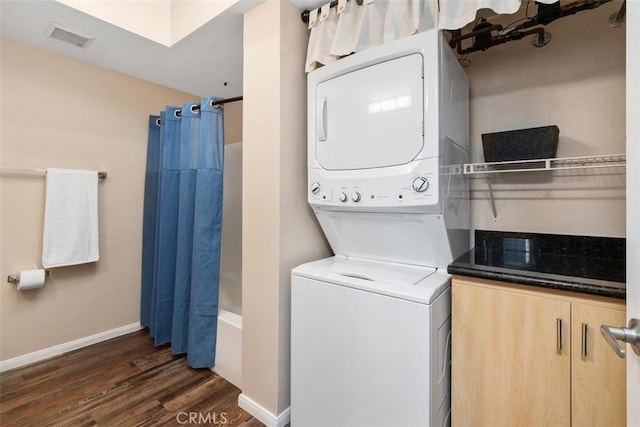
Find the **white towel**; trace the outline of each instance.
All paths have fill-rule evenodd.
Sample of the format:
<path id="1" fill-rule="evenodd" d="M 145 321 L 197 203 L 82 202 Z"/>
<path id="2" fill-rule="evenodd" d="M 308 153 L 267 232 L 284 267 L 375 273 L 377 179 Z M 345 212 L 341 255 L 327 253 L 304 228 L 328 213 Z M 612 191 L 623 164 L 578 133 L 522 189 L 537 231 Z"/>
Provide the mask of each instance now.
<path id="1" fill-rule="evenodd" d="M 46 182 L 46 196 L 44 222 L 42 262 L 44 268 L 50 268 L 94 262 L 99 260 L 98 193 L 98 176 L 97 171 L 90 171 L 48 168 Z"/>

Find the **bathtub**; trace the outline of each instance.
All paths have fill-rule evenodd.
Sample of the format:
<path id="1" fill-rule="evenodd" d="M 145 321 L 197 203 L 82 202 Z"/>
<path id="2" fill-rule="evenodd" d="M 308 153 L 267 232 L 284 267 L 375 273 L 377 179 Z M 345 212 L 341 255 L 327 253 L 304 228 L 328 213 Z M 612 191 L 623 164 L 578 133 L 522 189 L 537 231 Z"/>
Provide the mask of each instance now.
<path id="1" fill-rule="evenodd" d="M 221 253 L 218 325 L 216 352 L 216 363 L 212 370 L 239 388 L 242 383 L 242 273 L 242 142 L 225 145 L 225 156 L 223 200 L 223 215 Z"/>
<path id="2" fill-rule="evenodd" d="M 216 355 L 215 365 L 212 369 L 216 373 L 239 388 L 241 388 L 242 382 L 242 316 L 225 310 L 219 310 L 217 325 L 217 332 Z"/>

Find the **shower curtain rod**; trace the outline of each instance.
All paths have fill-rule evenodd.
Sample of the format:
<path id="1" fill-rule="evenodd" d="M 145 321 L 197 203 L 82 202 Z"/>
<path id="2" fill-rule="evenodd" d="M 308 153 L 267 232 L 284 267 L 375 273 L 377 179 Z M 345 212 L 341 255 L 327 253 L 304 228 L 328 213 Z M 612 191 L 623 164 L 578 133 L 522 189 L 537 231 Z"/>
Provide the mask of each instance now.
<path id="1" fill-rule="evenodd" d="M 4 167 L 0 167 L 0 173 L 26 174 L 46 175 L 46 169 L 30 168 L 18 168 Z M 103 179 L 107 179 L 107 172 L 103 171 L 98 171 L 98 178 Z"/>
<path id="2" fill-rule="evenodd" d="M 217 108 L 222 105 L 228 103 L 243 100 L 243 96 L 240 96 L 236 97 L 229 98 L 213 101 L 211 101 L 211 107 L 213 108 Z M 199 111 L 200 109 L 200 104 L 194 104 L 193 108 L 191 109 Z"/>
<path id="3" fill-rule="evenodd" d="M 213 101 L 211 101 L 211 108 L 218 108 L 222 105 L 227 103 L 244 100 L 242 96 L 235 97 L 229 98 Z M 199 112 L 201 107 L 200 104 L 192 104 L 191 109 L 193 113 Z M 175 110 L 174 114 L 177 118 L 182 116 L 181 110 Z M 156 121 L 159 122 L 159 119 Z"/>
<path id="4" fill-rule="evenodd" d="M 239 96 L 237 97 L 233 97 L 220 100 L 219 100 L 212 102 L 212 106 L 222 105 L 226 103 L 234 102 L 243 100 L 243 96 Z"/>

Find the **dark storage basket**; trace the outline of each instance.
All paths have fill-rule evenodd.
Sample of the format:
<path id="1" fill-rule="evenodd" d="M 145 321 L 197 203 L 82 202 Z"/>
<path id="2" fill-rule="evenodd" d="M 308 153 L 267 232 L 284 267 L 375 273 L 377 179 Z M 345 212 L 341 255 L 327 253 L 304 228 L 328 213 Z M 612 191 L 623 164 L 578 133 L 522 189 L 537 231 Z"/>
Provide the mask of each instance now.
<path id="1" fill-rule="evenodd" d="M 498 162 L 507 161 L 530 160 L 548 158 L 552 158 L 556 156 L 559 133 L 559 129 L 556 125 L 548 126 L 515 130 L 501 132 L 482 134 L 483 151 L 485 162 Z"/>

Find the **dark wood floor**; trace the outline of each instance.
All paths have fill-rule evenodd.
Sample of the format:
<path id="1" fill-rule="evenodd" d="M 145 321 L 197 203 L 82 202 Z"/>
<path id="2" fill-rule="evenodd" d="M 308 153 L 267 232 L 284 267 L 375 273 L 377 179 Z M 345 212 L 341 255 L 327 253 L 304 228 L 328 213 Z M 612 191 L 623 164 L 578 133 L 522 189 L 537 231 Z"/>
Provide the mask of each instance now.
<path id="1" fill-rule="evenodd" d="M 61 425 L 84 426 L 151 426 L 174 425 L 254 426 L 263 425 L 237 406 L 239 389 L 208 369 L 195 370 L 187 367 L 185 357 L 172 357 L 169 346 L 155 348 L 146 330 L 107 341 L 48 360 L 0 374 L 0 426 L 34 426 Z"/>

